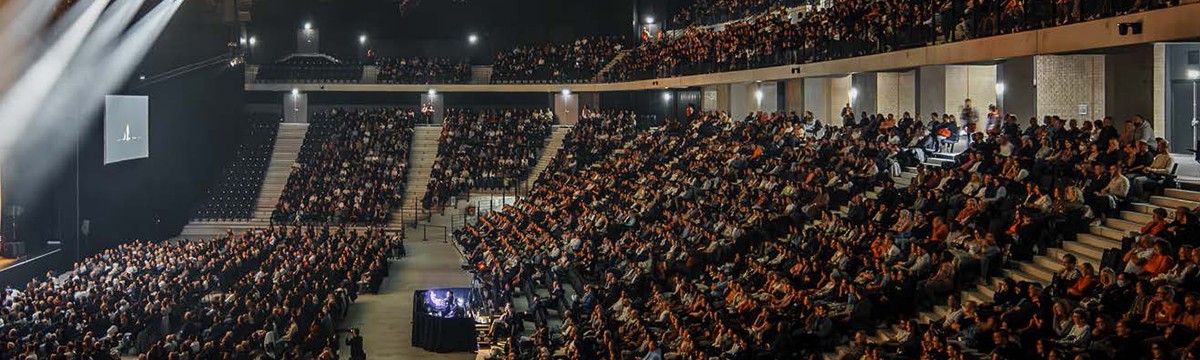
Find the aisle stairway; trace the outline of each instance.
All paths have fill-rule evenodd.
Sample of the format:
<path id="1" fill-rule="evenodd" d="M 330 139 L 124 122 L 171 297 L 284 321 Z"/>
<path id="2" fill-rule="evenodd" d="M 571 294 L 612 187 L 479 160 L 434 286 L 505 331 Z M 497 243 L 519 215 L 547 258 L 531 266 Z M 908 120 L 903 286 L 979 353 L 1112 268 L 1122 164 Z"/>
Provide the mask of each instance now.
<path id="1" fill-rule="evenodd" d="M 258 200 L 253 219 L 262 220 L 269 220 L 274 209 L 283 191 L 292 168 L 296 163 L 308 129 L 308 124 L 283 123 L 281 126 L 267 174 L 264 180 L 264 184 Z"/>
<path id="2" fill-rule="evenodd" d="M 442 130 L 441 126 L 416 126 L 414 132 L 410 153 L 405 188 L 401 200 L 402 207 L 393 210 L 387 227 L 402 227 L 405 220 L 410 220 L 420 212 L 413 210 L 420 208 L 419 204 L 425 195 L 433 166 L 437 158 L 438 142 Z"/>
<path id="3" fill-rule="evenodd" d="M 558 152 L 563 146 L 563 142 L 567 134 L 571 132 L 573 126 L 569 125 L 557 125 L 552 128 L 552 131 L 545 145 L 541 150 L 537 162 L 523 181 L 521 189 L 529 189 L 538 178 L 543 171 L 548 167 L 555 157 Z"/>
<path id="4" fill-rule="evenodd" d="M 1068 254 L 1074 255 L 1080 263 L 1089 263 L 1098 267 L 1104 250 L 1121 247 L 1121 238 L 1133 231 L 1137 231 L 1150 220 L 1152 211 L 1157 208 L 1165 208 L 1169 216 L 1173 216 L 1173 209 L 1182 206 L 1194 209 L 1200 207 L 1200 192 L 1178 189 L 1166 189 L 1163 195 L 1150 197 L 1149 202 L 1133 202 L 1124 207 L 1119 218 L 1111 218 L 1090 226 L 1088 232 L 1077 234 L 1074 241 L 1065 241 L 1060 248 L 1050 248 L 1042 255 L 1034 256 L 1032 260 L 1012 263 L 1009 269 L 1002 270 L 998 276 L 966 286 L 957 294 L 960 299 L 979 303 L 990 302 L 994 293 L 994 284 L 1006 277 L 1019 281 L 1037 282 L 1043 285 L 1048 285 L 1054 273 L 1062 269 L 1059 259 Z M 874 343 L 882 343 L 894 338 L 900 330 L 900 323 L 885 324 L 868 338 Z M 923 325 L 943 318 L 949 309 L 946 305 L 936 305 L 932 309 L 916 314 L 916 320 Z M 952 155 L 938 153 L 927 159 L 925 165 L 936 166 L 953 162 Z M 825 359 L 841 359 L 850 348 L 844 345 L 825 355 Z M 906 168 L 899 178 L 906 178 L 910 180 L 916 176 L 915 168 Z M 976 357 L 983 356 L 972 349 L 963 349 L 967 354 Z M 901 183 L 897 181 L 898 188 Z"/>
<path id="5" fill-rule="evenodd" d="M 483 85 L 490 84 L 491 79 L 493 72 L 493 67 L 488 65 L 476 65 L 471 67 L 471 75 L 470 84 Z"/>
<path id="6" fill-rule="evenodd" d="M 613 67 L 621 61 L 628 56 L 631 50 L 622 50 L 615 56 L 603 67 L 599 70 L 593 78 L 593 82 L 605 82 L 607 79 L 606 75 L 609 71 Z"/>
<path id="7" fill-rule="evenodd" d="M 218 221 L 204 221 L 194 220 L 185 226 L 177 238 L 191 239 L 202 238 L 208 238 L 224 233 L 228 230 L 238 231 L 252 228 L 268 226 L 271 213 L 285 185 L 291 169 L 296 161 L 307 132 L 308 124 L 280 123 L 271 158 L 256 205 L 252 219 L 246 220 Z"/>

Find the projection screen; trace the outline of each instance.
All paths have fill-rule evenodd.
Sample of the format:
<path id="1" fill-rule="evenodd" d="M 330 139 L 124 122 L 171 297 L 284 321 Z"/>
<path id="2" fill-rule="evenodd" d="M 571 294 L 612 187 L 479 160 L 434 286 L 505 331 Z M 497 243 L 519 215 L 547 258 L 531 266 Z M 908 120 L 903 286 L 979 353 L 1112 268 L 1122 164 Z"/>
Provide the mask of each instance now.
<path id="1" fill-rule="evenodd" d="M 148 106 L 149 100 L 147 96 L 132 96 L 108 95 L 105 99 L 104 144 L 104 163 L 109 164 L 129 160 L 149 157 Z"/>

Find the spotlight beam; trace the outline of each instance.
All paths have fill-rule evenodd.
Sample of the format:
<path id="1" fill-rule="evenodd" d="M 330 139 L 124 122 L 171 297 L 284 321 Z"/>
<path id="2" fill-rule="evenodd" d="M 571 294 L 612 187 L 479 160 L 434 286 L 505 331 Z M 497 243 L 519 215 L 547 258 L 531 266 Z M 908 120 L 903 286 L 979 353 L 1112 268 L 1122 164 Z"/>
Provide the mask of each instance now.
<path id="1" fill-rule="evenodd" d="M 68 65 L 107 5 L 106 0 L 87 0 L 74 6 L 55 28 L 66 28 L 58 38 L 24 73 L 4 95 L 0 102 L 0 112 L 6 115 L 0 122 L 0 147 L 0 151 L 10 149 L 16 139 L 24 136 L 24 130 L 32 121 L 42 102 L 62 76 Z"/>
<path id="2" fill-rule="evenodd" d="M 0 24 L 9 24 L 5 26 L 0 26 L 0 94 L 4 91 L 7 87 L 25 67 L 29 58 L 28 52 L 18 50 L 31 48 L 31 44 L 37 34 L 37 30 L 45 27 L 46 22 L 50 20 L 56 2 L 40 0 L 9 0 L 0 10 Z"/>

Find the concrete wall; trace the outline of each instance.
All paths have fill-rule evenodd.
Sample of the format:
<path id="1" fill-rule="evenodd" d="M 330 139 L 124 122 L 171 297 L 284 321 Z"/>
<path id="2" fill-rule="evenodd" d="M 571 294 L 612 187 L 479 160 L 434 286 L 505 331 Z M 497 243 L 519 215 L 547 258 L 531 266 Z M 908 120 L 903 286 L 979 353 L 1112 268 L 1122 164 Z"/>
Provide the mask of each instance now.
<path id="1" fill-rule="evenodd" d="M 966 99 L 971 99 L 973 106 L 980 115 L 976 126 L 977 131 L 982 131 L 988 106 L 997 102 L 995 83 L 996 83 L 996 65 L 955 65 L 946 67 L 945 96 L 942 113 L 948 112 L 959 118 Z"/>
<path id="2" fill-rule="evenodd" d="M 715 86 L 707 86 L 702 88 L 701 111 L 717 111 L 719 108 L 718 91 Z"/>
<path id="3" fill-rule="evenodd" d="M 910 71 L 906 72 L 898 72 L 878 73 L 877 86 L 877 112 L 884 115 L 893 114 L 898 118 L 905 112 L 915 113 L 916 109 L 916 71 Z"/>
<path id="4" fill-rule="evenodd" d="M 730 103 L 729 110 L 731 118 L 743 118 L 751 112 L 756 110 L 753 102 L 753 98 L 751 93 L 752 87 L 745 83 L 729 84 Z"/>
<path id="5" fill-rule="evenodd" d="M 759 111 L 776 112 L 781 108 L 778 100 L 779 88 L 776 82 L 763 82 L 756 84 L 758 86 L 748 86 L 751 90 L 751 101 L 755 104 L 754 108 Z"/>
<path id="6" fill-rule="evenodd" d="M 1065 119 L 1085 119 L 1092 120 L 1102 117 L 1105 107 L 1105 63 L 1103 55 L 1072 55 L 1068 56 L 1039 56 L 1035 59 L 1037 86 L 1037 110 L 1043 116 L 1059 116 Z"/>
<path id="7" fill-rule="evenodd" d="M 815 118 L 825 123 L 829 123 L 834 117 L 831 117 L 829 113 L 829 78 L 807 78 L 802 80 L 803 91 L 803 104 L 802 111 L 812 112 Z"/>
<path id="8" fill-rule="evenodd" d="M 805 108 L 805 94 L 804 79 L 790 79 L 785 82 L 784 83 L 786 99 L 785 102 L 784 109 L 789 112 L 795 112 L 801 115 Z"/>
<path id="9" fill-rule="evenodd" d="M 917 85 L 918 89 L 917 104 L 917 109 L 919 113 L 926 116 L 931 113 L 936 112 L 940 114 L 945 112 L 946 92 L 946 66 L 940 65 L 920 67 L 917 71 Z"/>
<path id="10" fill-rule="evenodd" d="M 839 115 L 841 110 L 850 100 L 849 92 L 851 88 L 851 76 L 829 78 L 828 96 L 826 108 L 829 114 L 826 118 L 830 120 L 826 123 L 841 126 L 843 123 Z"/>
<path id="11" fill-rule="evenodd" d="M 730 96 L 731 92 L 731 86 L 728 84 L 721 84 L 715 86 L 717 93 L 717 111 L 728 113 L 732 112 L 731 111 L 731 100 Z"/>
<path id="12" fill-rule="evenodd" d="M 1003 94 L 999 94 L 998 104 L 1005 113 L 1014 114 L 1018 117 L 1019 123 L 1023 125 L 1027 124 L 1026 120 L 1031 117 L 1038 117 L 1037 100 L 1037 90 L 1035 86 L 1036 76 L 1034 57 L 1022 57 L 1007 60 L 997 65 L 997 83 L 1004 86 Z"/>
<path id="13" fill-rule="evenodd" d="M 877 113 L 877 105 L 878 101 L 877 88 L 877 73 L 859 73 L 851 75 L 852 88 L 857 92 L 857 97 L 850 100 L 856 116 L 865 111 L 868 115 Z"/>

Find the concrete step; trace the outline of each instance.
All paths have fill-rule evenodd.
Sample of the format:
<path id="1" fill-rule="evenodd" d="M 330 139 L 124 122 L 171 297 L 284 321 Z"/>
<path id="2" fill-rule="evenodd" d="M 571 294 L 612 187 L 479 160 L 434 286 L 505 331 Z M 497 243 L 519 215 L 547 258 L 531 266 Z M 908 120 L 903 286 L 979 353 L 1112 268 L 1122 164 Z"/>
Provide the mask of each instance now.
<path id="1" fill-rule="evenodd" d="M 1185 207 L 1191 209 L 1195 209 L 1200 206 L 1200 202 L 1162 196 L 1152 196 L 1150 199 L 1150 203 L 1156 205 L 1169 208 Z"/>
<path id="2" fill-rule="evenodd" d="M 1121 219 L 1131 222 L 1139 224 L 1144 224 L 1150 222 L 1152 219 L 1152 215 L 1136 211 L 1123 210 L 1121 213 Z"/>
<path id="3" fill-rule="evenodd" d="M 1173 188 L 1169 188 L 1164 190 L 1164 196 L 1184 200 L 1196 202 L 1200 202 L 1200 192 Z"/>
<path id="4" fill-rule="evenodd" d="M 1127 233 L 1131 231 L 1138 231 L 1142 228 L 1142 224 L 1132 222 L 1127 220 L 1114 218 L 1109 218 L 1104 221 L 1105 226 Z"/>
<path id="5" fill-rule="evenodd" d="M 1091 226 L 1088 231 L 1092 234 L 1098 235 L 1119 242 L 1123 238 L 1129 234 L 1129 231 L 1124 231 L 1105 226 Z"/>

